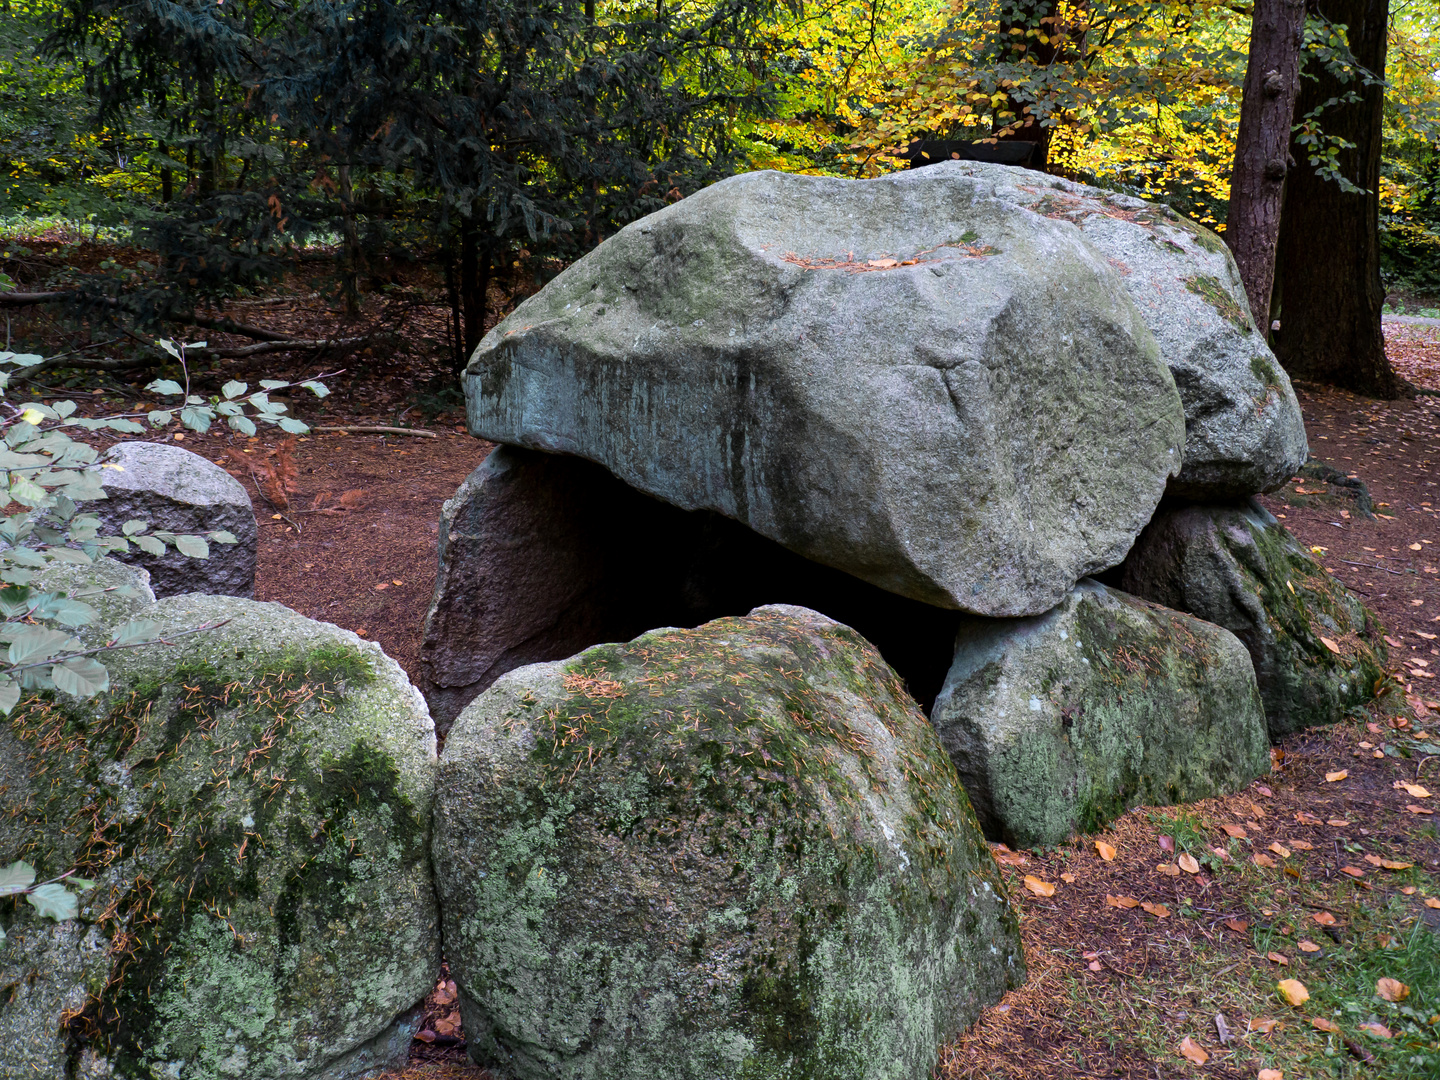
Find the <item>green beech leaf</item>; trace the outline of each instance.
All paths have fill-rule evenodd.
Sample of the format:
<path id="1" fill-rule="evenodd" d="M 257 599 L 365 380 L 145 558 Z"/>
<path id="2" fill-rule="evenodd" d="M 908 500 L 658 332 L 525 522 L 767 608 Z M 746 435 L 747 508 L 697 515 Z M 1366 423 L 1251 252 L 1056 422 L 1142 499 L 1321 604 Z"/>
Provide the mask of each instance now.
<path id="1" fill-rule="evenodd" d="M 158 633 L 160 624 L 156 621 L 136 618 L 128 621 L 113 630 L 111 644 L 122 645 L 133 645 L 155 640 Z"/>
<path id="2" fill-rule="evenodd" d="M 254 424 L 249 418 L 242 416 L 232 416 L 227 421 L 229 426 L 234 430 L 246 436 L 254 436 L 257 430 Z"/>
<path id="3" fill-rule="evenodd" d="M 244 395 L 248 389 L 248 385 L 242 382 L 231 380 L 222 387 L 222 393 L 227 400 L 235 398 Z"/>
<path id="4" fill-rule="evenodd" d="M 174 380 L 161 379 L 153 381 L 145 387 L 147 391 L 160 395 L 167 396 L 184 395 L 184 388 Z"/>
<path id="5" fill-rule="evenodd" d="M 150 535 L 139 535 L 132 538 L 133 542 L 143 551 L 151 555 L 160 556 L 165 554 L 165 544 L 155 537 Z"/>
<path id="6" fill-rule="evenodd" d="M 213 542 L 228 545 L 238 543 L 238 538 L 232 533 L 226 530 L 217 530 L 207 534 L 208 539 Z"/>
<path id="7" fill-rule="evenodd" d="M 95 657 L 74 657 L 54 666 L 50 674 L 57 689 L 81 699 L 86 699 L 104 691 L 109 687 L 108 671 Z"/>
<path id="8" fill-rule="evenodd" d="M 36 874 L 34 867 L 23 861 L 18 861 L 4 867 L 0 867 L 0 896 L 13 895 L 26 890 L 34 883 Z"/>
<path id="9" fill-rule="evenodd" d="M 281 417 L 278 421 L 278 426 L 283 430 L 289 433 L 296 434 L 302 434 L 307 433 L 310 429 L 308 425 L 292 417 Z"/>
<path id="10" fill-rule="evenodd" d="M 21 690 L 19 684 L 8 677 L 0 677 L 0 714 L 8 714 L 19 701 Z"/>
<path id="11" fill-rule="evenodd" d="M 322 383 L 314 380 L 303 382 L 301 386 L 312 391 L 317 398 L 324 398 L 330 394 L 329 388 Z"/>
<path id="12" fill-rule="evenodd" d="M 132 519 L 122 524 L 122 533 L 127 536 L 132 536 L 145 531 L 149 528 L 150 523 L 146 520 L 140 519 Z"/>
<path id="13" fill-rule="evenodd" d="M 26 894 L 26 900 L 34 907 L 41 916 L 49 917 L 57 921 L 75 918 L 78 914 L 78 904 L 76 896 L 59 883 L 50 883 L 38 887 Z"/>
<path id="14" fill-rule="evenodd" d="M 174 539 L 175 546 L 180 552 L 188 557 L 198 559 L 208 559 L 209 553 L 208 545 L 203 537 L 191 535 L 177 535 Z"/>
<path id="15" fill-rule="evenodd" d="M 153 410 L 148 413 L 147 419 L 153 427 L 161 427 L 169 424 L 173 418 L 173 412 L 168 410 Z"/>

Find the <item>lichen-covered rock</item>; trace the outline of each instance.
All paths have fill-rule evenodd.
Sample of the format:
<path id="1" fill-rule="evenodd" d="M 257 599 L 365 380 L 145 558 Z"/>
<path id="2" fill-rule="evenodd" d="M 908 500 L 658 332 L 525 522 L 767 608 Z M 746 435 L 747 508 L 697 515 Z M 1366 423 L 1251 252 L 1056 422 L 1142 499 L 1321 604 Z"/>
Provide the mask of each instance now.
<path id="1" fill-rule="evenodd" d="M 966 620 L 957 638 L 955 660 L 931 716 L 988 835 L 1022 846 L 1053 844 L 1076 832 L 1097 829 L 1136 804 L 1164 805 L 1193 801 L 1240 788 L 1271 768 L 1265 722 L 1249 656 L 1229 631 L 1086 580 L 1077 585 L 1061 604 L 1041 617 L 1018 620 Z"/>
<path id="2" fill-rule="evenodd" d="M 46 879 L 70 870 L 96 881 L 81 897 L 80 918 L 56 924 L 21 903 L 2 912 L 9 941 L 0 949 L 0 1076 L 62 1078 L 82 1071 L 132 1080 L 350 1080 L 403 1061 L 438 964 L 438 926 L 427 851 L 435 769 L 434 726 L 402 671 L 373 644 L 275 605 L 219 596 L 188 595 L 161 601 L 141 614 L 156 620 L 170 644 L 109 654 L 113 691 L 82 706 L 62 699 L 29 699 L 0 722 L 0 866 L 23 857 Z M 225 625 L 193 635 L 182 631 L 224 621 Z"/>
<path id="3" fill-rule="evenodd" d="M 939 1047 L 1023 976 L 1017 925 L 971 810 L 933 731 L 874 649 L 852 630 L 803 608 L 772 606 L 689 630 L 654 630 L 627 644 L 598 646 L 566 661 L 532 665 L 506 674 L 462 713 L 446 743 L 437 798 L 434 849 L 446 944 L 473 1059 L 501 1065 L 522 1080 L 856 1080 L 921 1080 L 930 1076 Z"/>
<path id="4" fill-rule="evenodd" d="M 1037 614 L 1053 606 L 1079 577 L 1119 563 L 1181 465 L 1185 415 L 1171 375 L 1117 271 L 1071 227 L 985 195 L 981 181 L 940 166 L 863 181 L 757 171 L 727 179 L 622 229 L 517 308 L 480 341 L 465 374 L 469 430 L 496 442 L 588 458 L 633 487 L 684 509 L 717 511 L 808 558 L 919 602 L 988 615 Z"/>
<path id="5" fill-rule="evenodd" d="M 1241 640 L 1251 655 L 1272 739 L 1308 726 L 1340 720 L 1348 708 L 1372 701 L 1384 678 L 1386 652 L 1379 623 L 1356 596 L 1321 566 L 1272 515 L 1252 499 L 1240 503 L 1161 509 L 1115 575 L 1117 585 L 1129 592 L 1227 628 Z"/>
<path id="6" fill-rule="evenodd" d="M 105 644 L 109 639 L 109 631 L 154 604 L 156 598 L 149 584 L 149 574 L 143 567 L 128 565 L 109 558 L 100 558 L 89 564 L 54 561 L 37 571 L 30 583 L 33 598 L 36 592 L 74 599 L 95 609 L 95 621 L 72 628 L 85 647 L 90 648 Z"/>
<path id="7" fill-rule="evenodd" d="M 152 530 L 202 536 L 213 531 L 228 531 L 238 539 L 236 544 L 210 543 L 208 559 L 185 556 L 169 544 L 164 555 L 151 555 L 133 547 L 112 557 L 146 568 L 151 576 L 151 586 L 158 598 L 191 592 L 253 597 L 258 539 L 258 528 L 249 496 L 240 483 L 213 462 L 178 446 L 144 442 L 123 442 L 112 447 L 99 461 L 119 468 L 101 468 L 101 476 L 107 499 L 84 504 L 82 509 L 101 518 L 103 535 L 118 534 L 129 520 L 147 520 Z"/>
<path id="8" fill-rule="evenodd" d="M 1307 460 L 1307 440 L 1302 415 L 1288 377 L 1253 323 L 1237 266 L 1221 238 L 1162 205 L 1018 168 L 983 163 L 959 162 L 934 166 L 977 178 L 984 194 L 1078 226 L 1086 241 L 1118 270 L 1175 379 L 1186 414 L 1184 467 L 1170 483 L 1169 494 L 1194 500 L 1242 497 L 1278 488 Z"/>

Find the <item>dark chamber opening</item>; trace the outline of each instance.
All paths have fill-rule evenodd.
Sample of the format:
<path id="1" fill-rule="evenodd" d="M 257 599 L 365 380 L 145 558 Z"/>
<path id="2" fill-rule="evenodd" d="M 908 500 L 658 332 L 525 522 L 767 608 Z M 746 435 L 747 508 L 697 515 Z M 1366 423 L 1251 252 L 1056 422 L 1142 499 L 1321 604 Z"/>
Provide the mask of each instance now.
<path id="1" fill-rule="evenodd" d="M 692 627 L 722 616 L 741 615 L 761 605 L 780 603 L 809 607 L 855 629 L 877 647 L 928 715 L 949 668 L 961 614 L 895 595 L 837 570 L 814 563 L 716 512 L 683 510 L 633 490 L 602 467 L 582 459 L 500 447 L 475 475 L 484 479 L 452 522 L 436 605 L 427 621 L 424 690 L 442 732 L 468 701 L 506 671 L 530 663 L 564 658 L 594 644 L 627 640 L 659 626 Z M 484 593 L 489 601 L 461 603 L 445 597 L 446 574 L 474 581 L 470 594 Z"/>

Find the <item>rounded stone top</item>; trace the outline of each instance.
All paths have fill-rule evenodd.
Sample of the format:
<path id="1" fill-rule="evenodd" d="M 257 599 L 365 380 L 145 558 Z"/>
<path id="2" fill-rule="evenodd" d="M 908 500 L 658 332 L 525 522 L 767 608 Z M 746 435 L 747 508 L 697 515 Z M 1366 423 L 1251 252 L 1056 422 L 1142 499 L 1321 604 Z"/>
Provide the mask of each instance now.
<path id="1" fill-rule="evenodd" d="M 251 508 L 251 500 L 241 484 L 227 472 L 206 458 L 177 446 L 147 442 L 124 442 L 114 446 L 100 458 L 101 465 L 116 465 L 120 468 L 102 468 L 102 486 L 111 491 L 155 492 L 175 501 L 196 505 L 236 504 Z"/>

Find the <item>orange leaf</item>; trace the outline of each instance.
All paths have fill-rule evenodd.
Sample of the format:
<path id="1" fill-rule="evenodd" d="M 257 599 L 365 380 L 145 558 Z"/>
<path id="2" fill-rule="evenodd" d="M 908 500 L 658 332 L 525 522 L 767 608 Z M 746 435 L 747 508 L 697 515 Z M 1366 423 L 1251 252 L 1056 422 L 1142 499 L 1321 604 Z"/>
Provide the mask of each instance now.
<path id="1" fill-rule="evenodd" d="M 1115 857 L 1117 853 L 1117 849 L 1113 846 L 1103 841 L 1096 840 L 1095 845 L 1098 855 L 1105 861 L 1112 861 Z"/>
<path id="2" fill-rule="evenodd" d="M 1331 639 L 1322 636 L 1320 639 L 1321 643 L 1330 651 L 1336 654 L 1340 654 L 1341 650 L 1337 644 Z"/>
<path id="3" fill-rule="evenodd" d="M 1106 895 L 1106 904 L 1113 907 L 1127 909 L 1133 908 L 1139 905 L 1139 901 L 1131 897 L 1123 895 L 1119 896 Z"/>
<path id="4" fill-rule="evenodd" d="M 1200 868 L 1198 861 L 1188 853 L 1182 853 L 1177 860 L 1179 868 L 1190 874 L 1195 874 L 1199 872 Z"/>
<path id="5" fill-rule="evenodd" d="M 1243 827 L 1236 825 L 1226 824 L 1221 826 L 1225 833 L 1230 837 L 1236 839 L 1245 839 L 1247 835 Z"/>
<path id="6" fill-rule="evenodd" d="M 1431 794 L 1424 786 L 1403 781 L 1396 781 L 1393 786 L 1397 790 L 1403 789 L 1411 796 L 1415 798 L 1431 798 Z"/>
<path id="7" fill-rule="evenodd" d="M 1393 1036 L 1391 1031 L 1384 1025 L 1378 1022 L 1372 1022 L 1360 1023 L 1358 1027 L 1374 1037 L 1385 1040 L 1391 1039 Z"/>
<path id="8" fill-rule="evenodd" d="M 1149 902 L 1143 902 L 1141 905 L 1142 909 L 1160 919 L 1164 919 L 1169 917 L 1171 913 L 1163 904 L 1153 904 Z"/>
<path id="9" fill-rule="evenodd" d="M 1273 868 L 1277 865 L 1273 859 L 1263 853 L 1256 853 L 1253 857 L 1254 864 L 1263 868 Z"/>
<path id="10" fill-rule="evenodd" d="M 1326 782 L 1336 782 L 1344 780 L 1348 777 L 1348 770 L 1339 770 L 1334 772 L 1329 772 L 1325 774 L 1325 778 Z"/>
<path id="11" fill-rule="evenodd" d="M 1289 959 L 1285 955 L 1275 951 L 1271 951 L 1266 954 L 1267 959 L 1278 965 L 1288 965 Z"/>
<path id="12" fill-rule="evenodd" d="M 1381 866 L 1382 861 L 1379 856 L 1372 854 L 1366 854 L 1363 858 L 1364 861 L 1373 866 L 1377 867 Z"/>
<path id="13" fill-rule="evenodd" d="M 1440 900 L 1432 897 L 1424 899 L 1424 904 L 1427 908 L 1436 909 L 1440 909 Z"/>
<path id="14" fill-rule="evenodd" d="M 1260 1017 L 1250 1018 L 1247 1027 L 1250 1032 L 1258 1032 L 1263 1034 L 1267 1034 L 1274 1030 L 1278 1025 L 1279 1021 L 1272 1018 Z"/>
<path id="15" fill-rule="evenodd" d="M 1388 1002 L 1397 1003 L 1404 1000 L 1409 996 L 1410 988 L 1405 984 L 1395 979 L 1387 977 L 1383 977 L 1376 982 L 1376 994 Z"/>
<path id="16" fill-rule="evenodd" d="M 1060 876 L 1062 881 L 1068 884 L 1073 884 L 1077 878 L 1075 874 L 1067 872 L 1062 872 Z"/>
<path id="17" fill-rule="evenodd" d="M 1055 893 L 1056 887 L 1032 875 L 1025 875 L 1024 880 L 1024 887 L 1036 895 L 1043 897 L 1050 897 Z"/>
<path id="18" fill-rule="evenodd" d="M 1293 850 L 1302 851 L 1309 851 L 1313 850 L 1313 844 L 1304 840 L 1292 840 L 1289 845 Z"/>
<path id="19" fill-rule="evenodd" d="M 1225 921 L 1224 925 L 1229 929 L 1237 933 L 1243 933 L 1247 931 L 1249 927 L 1248 921 L 1241 919 L 1233 918 Z"/>
<path id="20" fill-rule="evenodd" d="M 1346 827 L 1352 823 L 1347 819 L 1339 818 L 1330 818 L 1332 819 L 1327 819 L 1326 824 L 1332 827 Z"/>
<path id="21" fill-rule="evenodd" d="M 1311 917 L 1317 924 L 1324 926 L 1334 925 L 1336 921 L 1334 915 L 1326 911 L 1322 910 L 1314 913 Z"/>
<path id="22" fill-rule="evenodd" d="M 1310 1020 L 1311 1026 L 1319 1030 L 1331 1033 L 1335 1033 L 1340 1031 L 1340 1026 L 1333 1021 L 1325 1017 L 1315 1017 Z"/>
<path id="23" fill-rule="evenodd" d="M 1182 1041 L 1179 1048 L 1179 1054 L 1196 1065 L 1204 1065 L 1209 1059 L 1209 1055 L 1201 1046 L 1187 1035 Z"/>
<path id="24" fill-rule="evenodd" d="M 1365 877 L 1365 872 L 1357 867 L 1349 866 L 1341 866 L 1339 871 L 1357 879 Z"/>
<path id="25" fill-rule="evenodd" d="M 1309 999 L 1309 992 L 1302 982 L 1295 979 L 1285 979 L 1278 983 L 1276 989 L 1283 999 L 1292 1006 L 1297 1007 Z"/>
<path id="26" fill-rule="evenodd" d="M 1413 804 L 1408 804 L 1405 808 L 1408 812 L 1415 814 L 1429 815 L 1433 815 L 1433 810 Z"/>
<path id="27" fill-rule="evenodd" d="M 1291 850 L 1276 842 L 1270 844 L 1268 850 L 1282 858 L 1289 858 L 1291 854 Z"/>
<path id="28" fill-rule="evenodd" d="M 1382 859 L 1379 864 L 1385 869 L 1395 871 L 1408 869 L 1413 867 L 1415 863 L 1394 860 Z"/>
<path id="29" fill-rule="evenodd" d="M 1320 946 L 1308 939 L 1302 939 L 1296 943 L 1298 947 L 1301 951 L 1308 953 L 1312 953 L 1320 951 Z"/>
<path id="30" fill-rule="evenodd" d="M 1161 874 L 1167 876 L 1176 877 L 1180 875 L 1180 870 L 1175 864 L 1169 863 L 1162 863 L 1156 865 L 1156 871 Z"/>
<path id="31" fill-rule="evenodd" d="M 1257 1075 L 1257 1080 L 1283 1080 L 1284 1073 L 1280 1070 L 1266 1068 L 1259 1071 Z"/>

